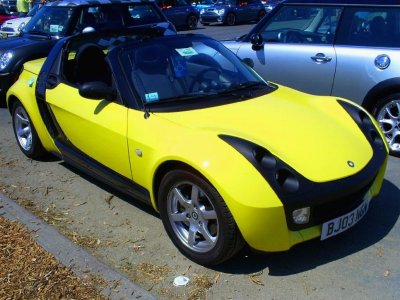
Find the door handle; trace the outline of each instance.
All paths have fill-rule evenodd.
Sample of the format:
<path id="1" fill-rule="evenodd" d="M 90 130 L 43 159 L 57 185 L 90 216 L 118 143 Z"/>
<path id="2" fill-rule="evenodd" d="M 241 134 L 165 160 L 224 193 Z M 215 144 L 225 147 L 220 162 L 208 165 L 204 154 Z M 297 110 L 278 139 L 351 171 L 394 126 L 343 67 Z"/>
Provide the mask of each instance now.
<path id="1" fill-rule="evenodd" d="M 317 53 L 316 55 L 311 57 L 311 59 L 317 63 L 324 63 L 329 62 L 333 59 L 332 58 L 327 56 L 323 53 Z"/>

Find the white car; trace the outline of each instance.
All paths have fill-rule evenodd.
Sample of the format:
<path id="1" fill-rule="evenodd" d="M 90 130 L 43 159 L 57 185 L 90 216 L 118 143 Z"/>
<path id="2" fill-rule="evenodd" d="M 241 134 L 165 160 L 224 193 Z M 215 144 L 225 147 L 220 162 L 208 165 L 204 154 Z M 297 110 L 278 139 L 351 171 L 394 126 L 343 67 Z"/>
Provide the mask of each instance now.
<path id="1" fill-rule="evenodd" d="M 39 4 L 35 4 L 25 17 L 17 18 L 6 21 L 0 26 L 0 37 L 5 38 L 19 35 L 22 29 L 31 18 L 37 11 L 40 8 Z"/>

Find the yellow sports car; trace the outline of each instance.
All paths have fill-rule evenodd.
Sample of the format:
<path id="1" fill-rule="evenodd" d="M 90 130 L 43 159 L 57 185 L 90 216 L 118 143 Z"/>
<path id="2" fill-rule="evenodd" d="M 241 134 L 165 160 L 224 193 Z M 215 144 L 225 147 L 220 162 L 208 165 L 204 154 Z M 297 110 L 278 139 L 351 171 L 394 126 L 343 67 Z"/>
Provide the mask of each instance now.
<path id="1" fill-rule="evenodd" d="M 217 41 L 202 35 L 163 36 L 159 29 L 137 29 L 124 32 L 87 33 L 60 40 L 47 58 L 26 63 L 20 76 L 6 96 L 18 145 L 26 157 L 35 158 L 50 153 L 139 200 L 149 203 L 159 212 L 168 235 L 181 252 L 197 263 L 205 265 L 218 264 L 230 258 L 246 243 L 256 250 L 268 252 L 288 250 L 294 245 L 314 238 L 327 239 L 353 226 L 367 213 L 370 201 L 380 190 L 387 162 L 388 148 L 376 123 L 364 109 L 347 100 L 309 95 L 264 81 L 247 65 Z"/>

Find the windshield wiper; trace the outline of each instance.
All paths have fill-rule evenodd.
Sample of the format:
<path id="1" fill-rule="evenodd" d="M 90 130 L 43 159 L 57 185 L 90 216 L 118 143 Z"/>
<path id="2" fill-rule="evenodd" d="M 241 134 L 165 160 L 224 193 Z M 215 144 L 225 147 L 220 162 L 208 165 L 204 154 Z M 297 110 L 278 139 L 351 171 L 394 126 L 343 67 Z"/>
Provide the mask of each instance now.
<path id="1" fill-rule="evenodd" d="M 159 101 L 149 102 L 146 103 L 146 105 L 160 104 L 165 103 L 178 102 L 190 100 L 194 100 L 203 98 L 211 96 L 215 96 L 219 94 L 215 93 L 209 93 L 203 94 L 205 93 L 198 94 L 200 93 L 197 93 L 193 94 L 186 94 L 179 96 L 167 98 L 160 99 Z"/>
<path id="2" fill-rule="evenodd" d="M 25 33 L 35 35 L 43 36 L 49 39 L 51 39 L 51 35 L 45 32 L 38 30 L 32 30 L 28 31 L 23 33 Z"/>
<path id="3" fill-rule="evenodd" d="M 237 85 L 231 87 L 217 94 L 220 95 L 228 95 L 236 97 L 240 97 L 242 99 L 250 98 L 254 96 L 252 92 L 253 88 L 262 86 L 263 87 L 268 87 L 268 85 L 258 81 L 249 81 L 247 82 L 241 83 Z"/>

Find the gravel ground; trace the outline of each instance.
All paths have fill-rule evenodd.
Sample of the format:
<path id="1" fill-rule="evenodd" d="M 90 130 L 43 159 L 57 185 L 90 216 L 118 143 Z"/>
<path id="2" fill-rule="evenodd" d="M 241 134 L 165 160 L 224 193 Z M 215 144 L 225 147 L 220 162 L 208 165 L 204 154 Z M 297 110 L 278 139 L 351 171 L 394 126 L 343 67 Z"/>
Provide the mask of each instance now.
<path id="1" fill-rule="evenodd" d="M 357 299 L 400 299 L 400 262 L 398 258 L 400 241 L 400 224 L 398 220 L 400 213 L 400 159 L 391 158 L 381 194 L 373 202 L 367 215 L 355 228 L 336 237 L 323 242 L 316 240 L 295 247 L 289 252 L 265 255 L 257 254 L 245 249 L 231 261 L 212 269 L 197 265 L 183 257 L 168 239 L 158 215 L 149 208 L 119 194 L 57 160 L 33 161 L 25 158 L 16 145 L 12 132 L 9 113 L 4 109 L 0 109 L 0 191 L 30 210 L 107 264 L 122 272 L 142 287 L 162 299 L 201 299 L 286 298 L 301 299 L 305 298 L 328 299 L 348 298 Z M 185 275 L 191 280 L 186 287 L 173 287 L 173 279 L 179 275 Z"/>

